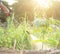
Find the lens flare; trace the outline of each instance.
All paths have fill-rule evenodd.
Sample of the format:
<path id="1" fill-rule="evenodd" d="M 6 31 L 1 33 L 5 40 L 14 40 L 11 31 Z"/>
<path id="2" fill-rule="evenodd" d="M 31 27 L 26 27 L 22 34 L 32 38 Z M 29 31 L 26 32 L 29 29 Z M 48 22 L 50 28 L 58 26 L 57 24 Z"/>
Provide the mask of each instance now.
<path id="1" fill-rule="evenodd" d="M 49 7 L 50 0 L 34 0 L 34 1 L 36 4 L 41 6 L 45 8 Z"/>

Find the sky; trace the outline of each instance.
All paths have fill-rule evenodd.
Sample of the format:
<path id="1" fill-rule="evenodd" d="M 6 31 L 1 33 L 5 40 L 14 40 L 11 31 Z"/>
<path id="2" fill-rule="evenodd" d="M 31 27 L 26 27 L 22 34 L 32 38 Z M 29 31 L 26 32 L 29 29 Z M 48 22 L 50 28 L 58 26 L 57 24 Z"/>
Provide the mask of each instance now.
<path id="1" fill-rule="evenodd" d="M 53 0 L 38 0 L 34 0 L 32 1 L 36 3 L 36 4 L 41 6 L 45 8 L 49 7 L 49 6 Z M 14 3 L 18 1 L 16 0 L 6 0 L 9 4 L 10 5 L 14 4 Z M 60 0 L 54 0 L 55 1 L 60 1 Z"/>
<path id="2" fill-rule="evenodd" d="M 8 2 L 9 5 L 11 5 L 15 3 L 16 2 L 18 1 L 15 0 L 6 0 L 4 1 Z"/>

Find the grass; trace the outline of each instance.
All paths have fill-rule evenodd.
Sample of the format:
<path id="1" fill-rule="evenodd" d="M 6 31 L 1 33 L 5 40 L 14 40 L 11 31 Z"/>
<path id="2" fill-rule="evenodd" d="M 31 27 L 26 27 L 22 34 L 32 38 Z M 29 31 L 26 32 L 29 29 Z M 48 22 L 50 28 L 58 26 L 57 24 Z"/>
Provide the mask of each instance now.
<path id="1" fill-rule="evenodd" d="M 44 43 L 52 47 L 57 48 L 60 47 L 60 42 L 59 41 L 60 41 L 60 21 L 59 20 L 56 20 L 51 18 L 50 19 L 40 19 L 39 22 L 38 21 L 33 23 L 33 26 L 30 25 L 30 24 L 27 23 L 25 20 L 18 25 L 18 26 L 15 25 L 14 22 L 11 20 L 11 18 L 7 19 L 7 22 L 8 23 L 6 28 L 0 27 L 0 47 L 14 48 L 14 49 L 20 49 L 21 50 L 21 49 L 26 49 L 27 51 L 28 49 L 32 49 L 32 47 L 33 45 L 32 45 L 32 41 L 33 43 L 41 42 Z M 38 40 L 34 40 L 34 41 L 32 39 L 30 35 L 31 34 L 34 35 L 35 37 L 38 38 Z M 29 33 L 25 32 L 28 31 Z M 31 33 L 29 34 L 29 33 Z M 38 24 L 38 25 L 37 25 Z"/>

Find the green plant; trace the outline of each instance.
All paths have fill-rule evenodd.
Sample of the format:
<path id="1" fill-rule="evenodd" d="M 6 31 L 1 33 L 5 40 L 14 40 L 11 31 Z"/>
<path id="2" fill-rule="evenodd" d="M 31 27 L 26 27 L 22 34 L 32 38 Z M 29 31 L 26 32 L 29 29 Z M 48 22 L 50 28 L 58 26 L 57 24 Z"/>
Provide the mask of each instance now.
<path id="1" fill-rule="evenodd" d="M 60 42 L 59 43 L 60 37 L 59 39 L 60 35 L 59 33 L 60 31 L 60 21 L 52 18 L 47 19 L 43 18 L 41 19 L 36 22 L 34 21 L 33 31 L 32 34 L 38 38 L 39 39 L 41 39 L 39 41 L 43 43 L 44 46 L 44 43 L 52 47 L 57 48 L 57 46 L 60 47 L 58 46 Z M 37 41 L 37 40 L 36 39 L 36 41 Z"/>
<path id="2" fill-rule="evenodd" d="M 30 37 L 26 31 L 28 26 L 28 23 L 27 25 L 26 21 L 21 22 L 19 25 L 19 26 L 16 27 L 12 19 L 10 18 L 8 18 L 7 21 L 8 23 L 6 28 L 5 29 L 1 27 L 0 28 L 0 45 L 1 47 L 5 47 L 12 48 L 12 47 L 18 49 L 31 49 L 30 38 Z M 28 46 L 28 47 L 27 48 L 27 46 Z"/>

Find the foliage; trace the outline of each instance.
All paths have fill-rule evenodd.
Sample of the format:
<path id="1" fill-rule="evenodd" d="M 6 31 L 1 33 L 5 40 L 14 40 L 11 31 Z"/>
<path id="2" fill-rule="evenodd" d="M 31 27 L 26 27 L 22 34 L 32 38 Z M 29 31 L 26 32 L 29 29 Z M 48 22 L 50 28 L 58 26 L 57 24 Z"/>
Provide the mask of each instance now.
<path id="1" fill-rule="evenodd" d="M 31 44 L 33 43 L 42 42 L 43 44 L 47 44 L 47 45 L 55 48 L 59 48 L 60 50 L 60 20 L 57 20 L 53 18 L 55 17 L 56 18 L 60 18 L 60 11 L 59 13 L 60 5 L 59 6 L 60 2 L 53 1 L 53 3 L 51 7 L 46 10 L 39 6 L 37 8 L 36 4 L 33 3 L 32 0 L 28 1 L 30 0 L 17 0 L 20 1 L 12 6 L 14 8 L 13 13 L 14 11 L 13 16 L 15 14 L 16 21 L 15 20 L 15 23 L 14 23 L 13 19 L 9 17 L 8 19 L 7 17 L 7 27 L 6 28 L 0 27 L 0 47 L 17 48 L 15 49 L 32 49 L 32 46 L 35 46 Z M 34 17 L 42 17 L 42 18 L 36 18 L 32 24 L 34 25 L 31 26 L 27 21 L 26 23 L 27 19 L 31 21 L 31 19 L 32 21 Z M 33 40 L 30 35 L 33 35 L 35 37 L 37 38 L 34 40 Z M 18 26 L 15 25 L 17 24 L 15 24 L 18 19 L 19 22 L 21 23 L 18 23 Z M 3 3 L 7 5 L 9 9 L 9 7 L 8 4 L 3 2 Z M 44 13 L 46 17 L 47 15 L 47 18 L 44 17 L 44 19 L 43 17 Z M 54 17 L 52 18 L 48 18 L 50 17 Z M 1 12 L 0 16 L 2 14 L 3 15 Z M 4 15 L 3 17 L 5 17 Z"/>
<path id="2" fill-rule="evenodd" d="M 26 29 L 27 25 L 25 21 L 20 24 L 18 24 L 20 25 L 16 27 L 13 22 L 11 18 L 8 18 L 7 20 L 8 24 L 6 29 L 5 27 L 5 29 L 1 27 L 0 30 L 0 47 L 4 47 L 13 48 L 11 47 L 18 49 L 30 49 L 31 47 L 30 40 L 30 36 L 26 33 Z M 28 46 L 28 47 L 27 48 L 27 46 Z"/>
<path id="3" fill-rule="evenodd" d="M 59 46 L 60 37 L 59 39 L 60 35 L 59 33 L 60 31 L 60 21 L 52 18 L 46 19 L 47 18 L 43 18 L 41 19 L 35 20 L 33 26 L 34 24 L 33 28 L 33 32 L 31 33 L 39 39 L 39 41 L 37 39 L 36 41 L 44 43 L 45 43 L 50 46 L 55 48 L 59 47 L 58 44 Z"/>
<path id="4" fill-rule="evenodd" d="M 36 19 L 33 23 L 33 26 L 32 26 L 27 22 L 26 21 L 25 17 L 23 21 L 24 22 L 22 22 L 17 26 L 16 26 L 11 18 L 7 18 L 7 21 L 8 23 L 6 28 L 0 27 L 0 47 L 6 47 L 10 48 L 23 49 L 32 49 L 32 45 L 33 47 L 32 43 L 42 42 L 43 44 L 47 44 L 47 45 L 55 48 L 59 48 L 60 46 L 60 21 L 55 19 L 51 18 L 48 19 L 44 18 L 37 20 Z M 33 40 L 30 35 L 32 35 L 30 34 L 34 35 L 34 37 L 38 38 L 34 40 Z"/>

